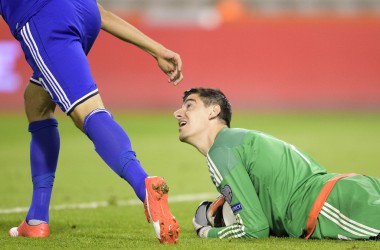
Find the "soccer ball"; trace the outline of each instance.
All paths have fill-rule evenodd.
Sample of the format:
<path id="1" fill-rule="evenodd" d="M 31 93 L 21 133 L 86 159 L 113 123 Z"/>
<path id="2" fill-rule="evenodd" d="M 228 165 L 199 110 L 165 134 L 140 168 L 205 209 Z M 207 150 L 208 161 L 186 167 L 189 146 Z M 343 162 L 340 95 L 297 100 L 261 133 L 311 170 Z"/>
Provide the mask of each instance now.
<path id="1" fill-rule="evenodd" d="M 236 218 L 232 211 L 230 206 L 225 200 L 223 195 L 220 195 L 217 199 L 208 206 L 206 214 L 207 219 L 210 226 L 215 227 L 221 227 L 228 226 L 237 222 Z"/>

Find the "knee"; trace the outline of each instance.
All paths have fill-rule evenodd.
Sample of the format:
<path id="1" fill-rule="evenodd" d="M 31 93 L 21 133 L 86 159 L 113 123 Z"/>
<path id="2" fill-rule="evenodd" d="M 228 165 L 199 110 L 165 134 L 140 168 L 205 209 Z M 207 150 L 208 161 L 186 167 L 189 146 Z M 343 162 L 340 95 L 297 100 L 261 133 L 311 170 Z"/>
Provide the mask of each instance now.
<path id="1" fill-rule="evenodd" d="M 81 122 L 82 129 L 85 134 L 89 137 L 91 138 L 90 132 L 88 128 L 88 124 L 91 119 L 95 117 L 103 118 L 105 117 L 101 115 L 105 115 L 108 119 L 109 116 L 113 120 L 112 115 L 107 109 L 99 108 L 101 109 L 96 109 L 91 112 L 86 116 L 84 117 L 83 122 Z M 99 116 L 100 115 L 102 116 Z"/>
<path id="2" fill-rule="evenodd" d="M 84 132 L 84 120 L 85 118 L 81 116 L 77 116 L 70 114 L 70 116 L 74 124 L 77 128 L 83 132 Z"/>
<path id="3" fill-rule="evenodd" d="M 88 135 L 86 127 L 86 125 L 90 119 L 99 114 L 105 114 L 110 117 L 112 118 L 112 115 L 107 109 L 103 108 L 99 108 L 92 110 L 92 111 L 85 115 L 80 115 L 70 114 L 71 117 L 73 121 L 77 128 L 78 128 L 87 135 Z"/>
<path id="4" fill-rule="evenodd" d="M 78 128 L 83 132 L 84 132 L 85 120 L 92 115 L 95 111 L 102 110 L 106 110 L 99 94 L 93 96 L 82 103 L 75 107 L 73 111 L 69 114 L 77 128 Z"/>

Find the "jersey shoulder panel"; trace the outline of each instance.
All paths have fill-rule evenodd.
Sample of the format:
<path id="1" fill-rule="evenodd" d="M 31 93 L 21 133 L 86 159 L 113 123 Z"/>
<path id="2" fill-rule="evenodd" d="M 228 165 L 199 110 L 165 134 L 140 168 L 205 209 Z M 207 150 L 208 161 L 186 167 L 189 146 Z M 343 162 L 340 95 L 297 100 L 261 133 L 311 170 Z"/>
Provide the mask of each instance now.
<path id="1" fill-rule="evenodd" d="M 224 128 L 218 133 L 216 137 L 213 145 L 211 149 L 209 150 L 211 150 L 216 147 L 222 146 L 233 147 L 242 143 L 247 133 L 249 133 L 249 130 L 237 128 Z"/>
<path id="2" fill-rule="evenodd" d="M 213 145 L 209 151 L 207 155 L 207 162 L 209 167 L 210 173 L 215 184 L 218 186 L 223 179 L 238 165 L 244 165 L 245 160 L 244 147 L 247 141 L 247 137 L 251 137 L 252 131 L 244 129 L 235 129 L 225 128 L 218 134 Z"/>
<path id="3" fill-rule="evenodd" d="M 220 171 L 225 171 L 222 169 L 227 169 L 235 164 L 236 159 L 233 156 L 232 151 L 236 148 L 243 144 L 245 137 L 249 130 L 241 129 L 235 129 L 225 128 L 220 131 L 215 139 L 214 143 L 210 149 L 207 155 L 208 161 L 213 163 L 220 168 Z"/>

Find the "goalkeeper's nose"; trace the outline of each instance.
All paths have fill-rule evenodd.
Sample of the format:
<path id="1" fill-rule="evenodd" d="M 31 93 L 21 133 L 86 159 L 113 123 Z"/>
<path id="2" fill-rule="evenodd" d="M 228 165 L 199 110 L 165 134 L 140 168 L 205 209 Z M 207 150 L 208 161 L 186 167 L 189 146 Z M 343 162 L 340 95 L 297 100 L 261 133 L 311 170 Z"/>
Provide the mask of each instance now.
<path id="1" fill-rule="evenodd" d="M 184 113 L 182 108 L 181 108 L 177 110 L 173 113 L 173 114 L 176 119 L 178 120 L 182 118 L 183 117 L 183 113 Z"/>

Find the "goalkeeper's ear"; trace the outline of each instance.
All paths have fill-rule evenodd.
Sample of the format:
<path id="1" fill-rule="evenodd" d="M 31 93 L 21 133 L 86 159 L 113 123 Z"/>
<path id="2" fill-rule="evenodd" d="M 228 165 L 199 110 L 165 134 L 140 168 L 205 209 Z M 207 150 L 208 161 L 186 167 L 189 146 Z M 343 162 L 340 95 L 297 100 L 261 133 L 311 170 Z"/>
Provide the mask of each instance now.
<path id="1" fill-rule="evenodd" d="M 221 109 L 220 105 L 214 105 L 210 111 L 209 118 L 211 120 L 219 117 L 220 113 L 221 113 Z"/>

